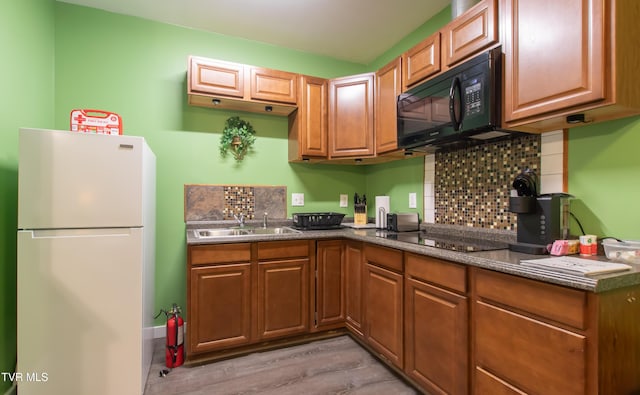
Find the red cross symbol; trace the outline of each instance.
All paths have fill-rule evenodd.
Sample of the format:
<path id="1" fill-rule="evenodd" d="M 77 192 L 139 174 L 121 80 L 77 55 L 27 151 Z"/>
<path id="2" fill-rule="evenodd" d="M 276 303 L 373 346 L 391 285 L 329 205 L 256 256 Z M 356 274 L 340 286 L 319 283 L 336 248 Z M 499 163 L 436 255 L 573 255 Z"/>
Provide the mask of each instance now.
<path id="1" fill-rule="evenodd" d="M 81 124 L 87 119 L 81 115 L 83 114 L 78 114 L 74 119 L 78 124 Z"/>

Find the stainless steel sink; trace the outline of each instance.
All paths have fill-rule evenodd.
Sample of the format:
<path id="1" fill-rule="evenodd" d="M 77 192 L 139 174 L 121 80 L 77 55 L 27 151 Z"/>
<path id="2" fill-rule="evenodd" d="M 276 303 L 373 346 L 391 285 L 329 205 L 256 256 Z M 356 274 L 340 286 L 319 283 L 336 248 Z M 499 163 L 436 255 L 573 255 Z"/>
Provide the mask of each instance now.
<path id="1" fill-rule="evenodd" d="M 301 231 L 288 227 L 274 227 L 262 228 L 245 227 L 241 228 L 222 228 L 200 229 L 195 229 L 194 232 L 195 237 L 200 239 L 207 238 L 223 237 L 244 236 L 251 236 L 283 234 L 296 233 L 300 233 Z"/>
<path id="2" fill-rule="evenodd" d="M 217 229 L 196 229 L 194 232 L 195 236 L 199 238 L 208 238 L 217 237 L 234 236 L 247 235 L 247 233 L 244 229 L 228 228 L 221 228 Z"/>
<path id="3" fill-rule="evenodd" d="M 253 228 L 250 232 L 257 235 L 274 234 L 283 234 L 298 233 L 302 233 L 300 232 L 302 231 L 287 227 L 275 227 L 269 228 Z"/>

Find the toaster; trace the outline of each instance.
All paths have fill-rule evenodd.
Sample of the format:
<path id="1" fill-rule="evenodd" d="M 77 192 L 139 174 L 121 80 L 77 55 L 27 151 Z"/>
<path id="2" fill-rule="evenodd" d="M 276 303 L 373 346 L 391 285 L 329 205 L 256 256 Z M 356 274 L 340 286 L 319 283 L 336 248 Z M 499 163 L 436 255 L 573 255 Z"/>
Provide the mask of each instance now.
<path id="1" fill-rule="evenodd" d="M 418 213 L 388 213 L 387 216 L 387 230 L 390 231 L 398 232 L 415 231 L 419 230 L 419 226 L 420 222 Z"/>

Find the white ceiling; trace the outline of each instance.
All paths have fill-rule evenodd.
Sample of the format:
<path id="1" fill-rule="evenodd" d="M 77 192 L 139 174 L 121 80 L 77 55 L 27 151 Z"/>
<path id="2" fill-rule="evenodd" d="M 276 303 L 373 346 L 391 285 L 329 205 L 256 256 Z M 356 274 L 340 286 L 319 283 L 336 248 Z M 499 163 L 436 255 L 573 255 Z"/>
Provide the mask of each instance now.
<path id="1" fill-rule="evenodd" d="M 57 0 L 186 27 L 239 37 L 358 63 L 367 64 L 383 53 L 448 5 L 452 0 L 158 0 Z"/>

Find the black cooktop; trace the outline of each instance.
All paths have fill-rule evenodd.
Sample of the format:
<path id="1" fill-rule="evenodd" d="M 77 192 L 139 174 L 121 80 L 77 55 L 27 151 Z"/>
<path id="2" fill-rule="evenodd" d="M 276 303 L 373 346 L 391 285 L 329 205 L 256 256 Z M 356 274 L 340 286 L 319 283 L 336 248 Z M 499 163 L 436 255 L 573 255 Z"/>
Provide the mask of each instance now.
<path id="1" fill-rule="evenodd" d="M 454 251 L 463 252 L 472 252 L 496 250 L 509 248 L 507 243 L 489 240 L 470 238 L 464 238 L 439 234 L 432 234 L 421 231 L 409 232 L 393 232 L 381 230 L 376 231 L 376 236 L 392 240 L 427 246 Z"/>

